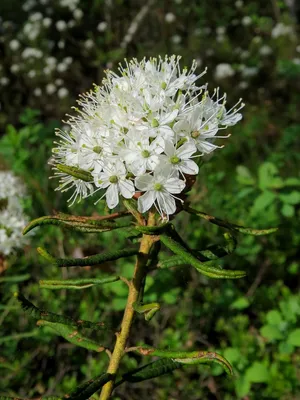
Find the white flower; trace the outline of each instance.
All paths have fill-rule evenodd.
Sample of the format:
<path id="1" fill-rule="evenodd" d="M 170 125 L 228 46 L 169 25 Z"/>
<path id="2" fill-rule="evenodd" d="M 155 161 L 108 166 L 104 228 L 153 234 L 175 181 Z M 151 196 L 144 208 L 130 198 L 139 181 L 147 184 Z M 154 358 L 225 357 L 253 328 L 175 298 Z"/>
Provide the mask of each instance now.
<path id="1" fill-rule="evenodd" d="M 232 68 L 230 64 L 226 63 L 220 63 L 222 64 L 218 64 L 215 71 L 215 78 L 216 80 L 220 80 L 228 78 L 233 76 L 235 73 L 234 69 Z"/>
<path id="2" fill-rule="evenodd" d="M 244 4 L 242 0 L 237 0 L 235 3 L 236 8 L 238 8 L 238 9 L 243 7 Z"/>
<path id="3" fill-rule="evenodd" d="M 9 79 L 6 77 L 1 77 L 0 80 L 0 84 L 3 86 L 7 86 L 9 83 Z"/>
<path id="4" fill-rule="evenodd" d="M 280 22 L 275 25 L 276 26 L 272 29 L 271 36 L 276 39 L 280 37 L 281 36 L 292 36 L 294 35 L 294 31 L 292 26 L 286 25 L 284 23 Z"/>
<path id="5" fill-rule="evenodd" d="M 36 12 L 32 14 L 29 17 L 29 21 L 35 22 L 39 21 L 43 19 L 43 15 L 39 12 Z"/>
<path id="6" fill-rule="evenodd" d="M 52 19 L 48 17 L 47 17 L 43 19 L 42 24 L 45 28 L 49 28 L 50 27 L 52 23 Z"/>
<path id="7" fill-rule="evenodd" d="M 94 41 L 91 39 L 87 39 L 84 43 L 84 47 L 88 50 L 89 50 L 94 47 Z"/>
<path id="8" fill-rule="evenodd" d="M 252 20 L 250 16 L 244 16 L 241 21 L 242 25 L 247 26 L 251 25 L 252 24 Z"/>
<path id="9" fill-rule="evenodd" d="M 97 30 L 100 32 L 104 32 L 107 28 L 108 25 L 107 22 L 103 21 L 99 23 L 97 27 Z"/>
<path id="10" fill-rule="evenodd" d="M 81 96 L 77 115 L 71 116 L 67 122 L 69 129 L 64 131 L 57 131 L 59 141 L 53 151 L 53 165 L 61 164 L 72 168 L 70 174 L 59 172 L 54 173 L 60 178 L 61 190 L 74 189 L 70 202 L 90 196 L 95 196 L 98 191 L 105 191 L 101 198 L 105 197 L 108 206 L 113 209 L 119 202 L 119 197 L 130 198 L 138 191 L 145 191 L 138 201 L 140 211 L 144 212 L 154 204 L 164 219 L 176 211 L 176 195 L 182 192 L 186 184 L 186 175 L 197 175 L 199 168 L 193 159 L 222 147 L 214 141 L 230 136 L 219 135 L 220 131 L 237 123 L 242 117 L 239 111 L 244 105 L 239 101 L 233 108 L 228 110 L 226 103 L 226 95 L 220 96 L 217 89 L 209 96 L 206 84 L 196 85 L 196 81 L 205 73 L 195 75 L 196 63 L 192 64 L 191 68 L 179 68 L 180 57 L 173 56 L 162 58 L 125 61 L 126 66 L 119 66 L 119 74 L 108 69 L 102 86 L 95 86 L 94 89 Z M 75 169 L 82 170 L 84 180 L 79 179 Z M 61 63 L 67 67 L 70 63 L 66 59 Z"/>
<path id="11" fill-rule="evenodd" d="M 19 49 L 20 48 L 20 44 L 18 40 L 14 39 L 9 43 L 10 50 L 11 49 L 13 51 L 15 51 Z"/>
<path id="12" fill-rule="evenodd" d="M 42 58 L 43 56 L 43 54 L 41 50 L 39 49 L 28 47 L 24 49 L 22 53 L 22 58 L 26 59 L 31 58 Z"/>
<path id="13" fill-rule="evenodd" d="M 34 78 L 36 75 L 36 71 L 34 70 L 30 70 L 27 75 L 28 75 L 29 78 Z"/>
<path id="14" fill-rule="evenodd" d="M 226 32 L 226 27 L 222 26 L 218 27 L 217 27 L 216 31 L 217 35 L 224 35 Z"/>
<path id="15" fill-rule="evenodd" d="M 26 192 L 23 183 L 9 171 L 0 171 L 0 254 L 7 256 L 12 253 L 15 249 L 20 248 L 28 242 L 28 238 L 25 238 L 22 234 L 23 229 L 28 222 L 28 218 L 24 215 L 21 201 Z"/>
<path id="16" fill-rule="evenodd" d="M 118 205 L 119 201 L 119 192 L 126 199 L 132 198 L 135 192 L 134 186 L 132 181 L 126 178 L 126 169 L 123 163 L 119 161 L 114 162 L 116 163 L 109 163 L 103 166 L 103 171 L 100 166 L 100 172 L 97 172 L 97 167 L 94 172 L 95 184 L 99 189 L 107 189 L 105 195 L 107 204 L 110 209 L 114 208 Z"/>
<path id="17" fill-rule="evenodd" d="M 46 93 L 50 95 L 54 94 L 56 91 L 56 86 L 52 83 L 50 83 L 46 85 Z"/>
<path id="18" fill-rule="evenodd" d="M 177 35 L 173 35 L 171 38 L 171 41 L 175 44 L 180 44 L 182 40 L 182 37 L 180 35 L 176 34 Z"/>
<path id="19" fill-rule="evenodd" d="M 57 93 L 57 94 L 59 98 L 63 98 L 67 97 L 69 93 L 67 89 L 63 87 L 59 89 Z M 58 81 L 57 79 L 56 82 Z"/>
<path id="20" fill-rule="evenodd" d="M 166 14 L 165 17 L 165 21 L 168 23 L 172 23 L 176 20 L 176 16 L 172 13 L 170 12 Z"/>
<path id="21" fill-rule="evenodd" d="M 128 170 L 132 173 L 137 176 L 143 174 L 147 171 L 153 171 L 159 162 L 159 159 L 158 155 L 162 153 L 164 150 L 165 141 L 160 137 L 158 137 L 152 141 L 146 136 L 141 138 L 141 132 L 137 131 L 133 131 L 125 136 L 125 148 L 120 152 L 127 166 Z"/>
<path id="22" fill-rule="evenodd" d="M 78 8 L 74 10 L 73 13 L 74 18 L 77 20 L 81 19 L 83 16 L 83 11 L 80 9 Z"/>
<path id="23" fill-rule="evenodd" d="M 61 20 L 60 20 L 56 22 L 56 26 L 57 30 L 61 32 L 65 30 L 66 30 L 67 26 L 67 23 L 65 21 Z"/>
<path id="24" fill-rule="evenodd" d="M 41 88 L 35 88 L 33 93 L 35 93 L 33 94 L 37 97 L 40 97 L 42 95 L 42 91 Z"/>
<path id="25" fill-rule="evenodd" d="M 138 210 L 143 213 L 149 210 L 154 205 L 162 217 L 165 213 L 167 216 L 175 213 L 176 209 L 176 204 L 175 199 L 179 199 L 173 195 L 181 193 L 185 186 L 184 181 L 180 180 L 178 177 L 177 171 L 172 170 L 166 166 L 161 168 L 159 167 L 155 170 L 153 175 L 147 174 L 135 178 L 135 185 L 137 188 L 145 193 L 138 198 Z"/>
<path id="26" fill-rule="evenodd" d="M 68 68 L 68 64 L 67 64 L 63 62 L 60 63 L 56 65 L 58 66 L 56 67 L 57 71 L 61 73 L 66 72 Z"/>
<path id="27" fill-rule="evenodd" d="M 162 164 L 167 165 L 172 169 L 179 171 L 184 179 L 184 174 L 193 175 L 197 175 L 199 171 L 199 167 L 191 158 L 193 154 L 197 152 L 197 149 L 193 141 L 189 141 L 185 142 L 178 147 L 172 142 L 166 139 L 164 151 L 165 155 L 160 155 L 160 161 L 162 161 Z"/>
<path id="28" fill-rule="evenodd" d="M 259 53 L 263 56 L 267 56 L 271 54 L 272 54 L 273 51 L 271 47 L 267 45 L 263 45 L 259 50 Z"/>
<path id="29" fill-rule="evenodd" d="M 11 65 L 10 69 L 12 73 L 18 73 L 20 70 L 20 65 L 16 64 L 12 64 L 14 65 Z"/>
<path id="30" fill-rule="evenodd" d="M 256 75 L 259 71 L 260 70 L 256 67 L 248 67 L 243 65 L 242 64 L 241 73 L 244 78 L 252 77 Z"/>

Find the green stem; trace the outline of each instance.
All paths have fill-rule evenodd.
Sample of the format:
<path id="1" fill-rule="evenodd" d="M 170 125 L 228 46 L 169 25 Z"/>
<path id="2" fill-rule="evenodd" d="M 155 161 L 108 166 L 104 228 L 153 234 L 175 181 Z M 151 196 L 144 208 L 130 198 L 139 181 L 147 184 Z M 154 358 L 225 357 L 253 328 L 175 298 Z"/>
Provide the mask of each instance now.
<path id="1" fill-rule="evenodd" d="M 153 236 L 144 234 L 142 238 L 132 280 L 129 283 L 129 290 L 126 308 L 124 313 L 120 331 L 116 334 L 117 338 L 107 371 L 109 373 L 113 375 L 113 379 L 104 385 L 99 400 L 105 400 L 110 399 L 114 388 L 114 384 L 120 363 L 124 355 L 127 342 L 129 336 L 135 313 L 134 304 L 139 301 L 140 296 L 143 290 L 146 275 L 148 271 L 147 266 L 149 255 L 153 245 L 157 239 Z M 155 213 L 149 213 L 148 226 L 155 226 Z"/>

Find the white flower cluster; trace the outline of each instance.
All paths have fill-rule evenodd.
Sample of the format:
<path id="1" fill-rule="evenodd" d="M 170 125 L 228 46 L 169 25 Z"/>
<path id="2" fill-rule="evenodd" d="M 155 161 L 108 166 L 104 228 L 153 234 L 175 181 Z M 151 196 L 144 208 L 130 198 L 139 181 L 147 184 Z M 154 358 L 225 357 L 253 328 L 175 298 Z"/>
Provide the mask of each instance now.
<path id="1" fill-rule="evenodd" d="M 190 69 L 185 68 L 181 69 L 179 63 L 180 57 L 172 57 L 144 59 L 140 62 L 134 59 L 119 68 L 120 75 L 108 70 L 101 87 L 97 86 L 92 91 L 80 96 L 78 114 L 67 121 L 70 131 L 58 131 L 59 141 L 53 152 L 54 158 L 53 163 L 81 169 L 90 174 L 91 179 L 87 182 L 67 173 L 59 171 L 55 173 L 60 179 L 60 189 L 64 191 L 73 188 L 74 192 L 69 200 L 72 204 L 75 200 L 96 194 L 98 190 L 103 189 L 108 207 L 112 209 L 118 205 L 120 195 L 127 199 L 138 196 L 138 208 L 140 212 L 146 212 L 154 205 L 164 219 L 176 212 L 176 200 L 181 201 L 180 194 L 187 188 L 187 175 L 197 175 L 199 168 L 195 161 L 200 156 L 211 152 L 221 146 L 214 144 L 215 139 L 229 136 L 217 136 L 218 132 L 237 123 L 242 117 L 239 111 L 244 105 L 240 101 L 230 110 L 225 109 L 226 95 L 220 97 L 218 88 L 210 97 L 206 85 L 197 86 L 196 82 L 205 72 L 195 75 L 197 65 L 195 61 Z"/>
<path id="2" fill-rule="evenodd" d="M 20 248 L 29 240 L 22 235 L 22 230 L 28 222 L 28 218 L 24 215 L 21 203 L 21 199 L 25 193 L 25 188 L 18 178 L 8 171 L 0 171 L 0 254 L 6 256 L 12 253 L 15 249 Z"/>

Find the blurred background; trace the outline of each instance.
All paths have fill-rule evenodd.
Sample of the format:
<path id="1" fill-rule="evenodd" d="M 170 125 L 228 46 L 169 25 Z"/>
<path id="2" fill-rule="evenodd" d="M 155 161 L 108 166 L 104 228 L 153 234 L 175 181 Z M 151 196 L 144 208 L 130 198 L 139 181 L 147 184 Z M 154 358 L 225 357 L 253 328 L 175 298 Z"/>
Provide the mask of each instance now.
<path id="1" fill-rule="evenodd" d="M 82 215 L 106 212 L 101 202 L 95 207 L 92 199 L 68 209 L 65 196 L 54 190 L 57 182 L 47 179 L 52 175 L 49 162 L 55 127 L 62 127 L 65 114 L 71 112 L 79 93 L 87 91 L 95 83 L 100 83 L 105 69 L 115 69 L 124 58 L 178 54 L 182 55 L 182 65 L 190 65 L 193 59 L 197 59 L 199 72 L 208 67 L 202 82 L 226 92 L 233 105 L 242 96 L 246 104 L 243 121 L 231 129 L 225 148 L 214 153 L 213 157 L 201 167 L 200 175 L 190 197 L 191 203 L 198 209 L 239 224 L 260 228 L 281 227 L 276 234 L 264 237 L 240 236 L 236 252 L 224 260 L 224 267 L 248 270 L 247 278 L 235 282 L 208 280 L 189 266 L 155 272 L 148 277 L 145 300 L 161 302 L 162 309 L 149 324 L 137 317 L 130 344 L 145 343 L 165 348 L 218 351 L 233 363 L 236 378 L 228 380 L 219 366 L 193 366 L 142 384 L 121 385 L 113 399 L 190 399 L 245 399 L 299 399 L 300 296 L 299 291 L 300 129 L 300 4 L 295 0 L 219 1 L 149 0 L 1 0 L 0 5 L 0 169 L 12 171 L 18 178 L 13 184 L 24 215 L 18 219 L 24 221 L 59 211 Z M 40 245 L 59 257 L 82 257 L 113 247 L 122 249 L 127 245 L 127 239 L 114 233 L 87 236 L 50 227 L 39 228 L 26 242 L 19 237 L 11 244 L 10 233 L 0 220 L 0 326 L 0 393 L 7 396 L 34 397 L 63 394 L 106 369 L 107 357 L 75 347 L 44 328 L 37 328 L 34 321 L 25 315 L 13 297 L 14 291 L 20 291 L 39 307 L 78 318 L 107 322 L 117 327 L 126 303 L 127 287 L 119 282 L 77 292 L 67 291 L 53 292 L 38 288 L 38 280 L 98 276 L 104 272 L 130 276 L 134 259 L 106 264 L 104 268 L 60 269 L 51 266 L 37 255 L 35 248 Z M 192 246 L 200 249 L 223 240 L 222 229 L 180 213 L 176 219 L 177 228 Z M 139 366 L 144 361 L 135 355 L 123 359 L 122 371 Z M 111 346 L 115 338 L 97 334 L 96 339 Z M 4 251 L 1 240 L 10 242 L 11 251 Z M 5 206 L 0 193 L 0 214 Z"/>

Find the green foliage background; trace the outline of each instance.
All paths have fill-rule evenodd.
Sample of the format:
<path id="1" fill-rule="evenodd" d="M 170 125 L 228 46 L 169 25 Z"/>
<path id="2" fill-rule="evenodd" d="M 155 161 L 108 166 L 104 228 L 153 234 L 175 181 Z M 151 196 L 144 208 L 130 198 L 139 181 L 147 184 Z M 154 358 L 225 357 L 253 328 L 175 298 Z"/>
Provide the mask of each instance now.
<path id="1" fill-rule="evenodd" d="M 25 211 L 32 219 L 56 211 L 69 212 L 66 203 L 67 197 L 54 190 L 56 182 L 47 179 L 51 174 L 48 162 L 54 137 L 54 128 L 63 125 L 60 121 L 81 92 L 89 89 L 94 81 L 100 83 L 105 67 L 115 68 L 124 57 L 140 57 L 169 53 L 181 54 L 187 66 L 194 57 L 210 68 L 205 80 L 226 90 L 232 103 L 242 95 L 246 103 L 243 122 L 232 128 L 225 147 L 204 163 L 190 197 L 191 202 L 196 208 L 242 225 L 260 228 L 279 226 L 279 230 L 275 235 L 264 237 L 240 236 L 237 251 L 226 259 L 225 264 L 234 269 L 248 270 L 247 278 L 237 281 L 218 281 L 206 279 L 188 266 L 156 272 L 148 277 L 145 301 L 162 303 L 162 309 L 149 324 L 137 317 L 130 344 L 145 343 L 186 350 L 207 349 L 220 352 L 232 363 L 236 375 L 233 381 L 223 375 L 221 367 L 193 366 L 145 383 L 121 386 L 116 392 L 114 399 L 249 399 L 299 399 L 299 382 L 300 336 L 299 253 L 300 237 L 298 220 L 300 212 L 299 140 L 300 56 L 299 25 L 284 1 L 250 1 L 240 5 L 233 1 L 145 1 L 101 0 L 79 1 L 76 7 L 83 11 L 83 17 L 62 33 L 55 28 L 55 22 L 75 20 L 70 9 L 59 2 L 32 2 L 31 8 L 24 10 L 24 1 L 14 0 L 0 3 L 1 26 L 0 39 L 0 78 L 7 77 L 10 84 L 2 85 L 0 93 L 0 121 L 2 136 L 0 141 L 1 167 L 11 169 L 23 179 L 29 189 L 24 204 Z M 52 311 L 95 321 L 104 320 L 117 327 L 126 302 L 127 288 L 121 281 L 77 292 L 67 291 L 51 292 L 39 288 L 38 280 L 97 276 L 103 272 L 131 277 L 133 259 L 106 264 L 104 268 L 69 269 L 57 270 L 37 255 L 35 248 L 41 246 L 60 257 L 89 255 L 109 248 L 122 249 L 127 245 L 127 239 L 113 232 L 88 237 L 51 227 L 38 230 L 31 240 L 31 245 L 6 260 L 7 270 L 1 267 L 0 344 L 0 393 L 11 396 L 35 397 L 69 392 L 81 382 L 104 371 L 108 362 L 105 354 L 95 355 L 66 342 L 46 328 L 37 328 L 34 321 L 24 315 L 13 296 L 14 291 L 22 291 L 32 302 Z M 180 213 L 176 219 L 176 227 L 195 249 L 222 241 L 222 229 Z M 52 19 L 52 24 L 47 30 L 41 28 L 36 38 L 28 38 L 24 33 L 24 27 L 36 11 Z M 72 67 L 62 74 L 56 69 L 46 74 L 44 60 L 51 56 L 59 61 L 72 56 Z M 77 215 L 90 215 L 106 211 L 101 203 L 95 207 L 91 199 L 70 210 Z M 128 45 L 121 47 L 124 38 L 136 16 L 148 4 L 146 14 Z M 234 76 L 215 81 L 215 66 L 221 63 L 229 63 L 235 72 Z M 70 95 L 62 98 L 58 96 L 58 83 L 54 93 L 47 93 L 47 85 L 60 79 Z M 24 59 L 22 51 L 29 46 L 43 51 L 43 57 L 37 60 Z M 291 28 L 294 33 L 273 37 L 272 30 L 280 22 Z M 141 364 L 141 359 L 137 355 L 124 358 L 124 372 Z M 97 333 L 98 339 L 111 346 L 115 338 Z M 100 21 L 107 21 L 107 29 L 101 33 L 96 29 Z M 11 51 L 10 42 L 15 39 L 19 40 L 21 48 Z M 268 56 L 263 56 L 260 50 L 265 44 L 272 49 Z M 245 76 L 245 67 L 257 69 L 253 76 Z M 176 17 L 172 23 L 165 22 L 168 12 Z M 12 72 L 11 65 L 19 65 L 19 72 Z M 42 95 L 36 96 L 35 88 L 40 88 Z M 244 17 L 249 17 L 251 22 L 246 25 Z M 90 38 L 93 47 L 85 45 Z"/>

